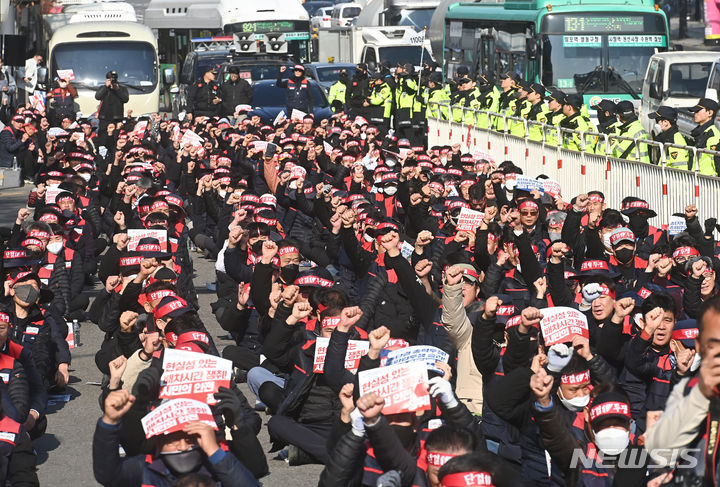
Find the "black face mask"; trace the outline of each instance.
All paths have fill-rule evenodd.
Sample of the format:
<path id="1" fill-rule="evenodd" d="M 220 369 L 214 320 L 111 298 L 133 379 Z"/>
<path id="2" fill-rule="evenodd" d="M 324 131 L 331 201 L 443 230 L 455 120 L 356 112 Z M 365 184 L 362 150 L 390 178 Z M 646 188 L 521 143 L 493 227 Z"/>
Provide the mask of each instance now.
<path id="1" fill-rule="evenodd" d="M 620 249 L 615 251 L 615 255 L 618 262 L 622 264 L 626 264 L 632 261 L 634 256 L 634 251 L 631 249 Z"/>
<path id="2" fill-rule="evenodd" d="M 160 453 L 160 458 L 169 470 L 176 476 L 184 475 L 198 470 L 202 465 L 204 458 L 204 453 L 199 447 L 195 446 L 185 451 Z"/>
<path id="3" fill-rule="evenodd" d="M 31 261 L 41 260 L 43 258 L 44 252 L 39 250 L 26 250 L 27 258 Z"/>
<path id="4" fill-rule="evenodd" d="M 629 226 L 631 230 L 632 230 L 636 237 L 644 237 L 648 235 L 649 228 L 649 224 L 647 218 L 643 216 L 637 215 L 631 215 L 629 218 Z"/>
<path id="5" fill-rule="evenodd" d="M 399 439 L 404 448 L 408 450 L 412 447 L 416 436 L 412 426 L 391 425 L 392 430 L 393 430 Z"/>
<path id="6" fill-rule="evenodd" d="M 15 296 L 23 302 L 31 304 L 35 304 L 39 297 L 39 291 L 32 286 L 28 284 L 19 284 L 14 287 Z"/>
<path id="7" fill-rule="evenodd" d="M 299 273 L 299 264 L 287 264 L 289 265 L 282 266 L 280 270 L 280 276 L 285 283 L 290 283 L 294 282 L 297 277 Z"/>
<path id="8" fill-rule="evenodd" d="M 263 245 L 265 241 L 263 240 L 259 240 L 254 243 L 250 246 L 253 253 L 257 255 L 261 255 Z"/>

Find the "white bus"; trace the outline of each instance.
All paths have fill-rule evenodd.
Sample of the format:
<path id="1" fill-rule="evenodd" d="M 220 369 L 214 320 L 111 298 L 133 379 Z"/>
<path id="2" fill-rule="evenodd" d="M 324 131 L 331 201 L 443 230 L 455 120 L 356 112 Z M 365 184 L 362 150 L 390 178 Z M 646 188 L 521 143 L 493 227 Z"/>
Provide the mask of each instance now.
<path id="1" fill-rule="evenodd" d="M 57 70 L 72 69 L 75 77 L 73 84 L 78 90 L 77 104 L 84 117 L 96 114 L 100 103 L 95 99 L 95 91 L 105 83 L 107 71 L 117 71 L 119 83 L 128 89 L 129 101 L 125 106 L 125 111 L 132 110 L 134 116 L 157 112 L 159 107 L 159 80 L 157 50 L 157 41 L 150 28 L 138 23 L 126 22 L 82 22 L 69 24 L 56 30 L 48 45 L 48 65 L 50 82 L 57 76 Z"/>

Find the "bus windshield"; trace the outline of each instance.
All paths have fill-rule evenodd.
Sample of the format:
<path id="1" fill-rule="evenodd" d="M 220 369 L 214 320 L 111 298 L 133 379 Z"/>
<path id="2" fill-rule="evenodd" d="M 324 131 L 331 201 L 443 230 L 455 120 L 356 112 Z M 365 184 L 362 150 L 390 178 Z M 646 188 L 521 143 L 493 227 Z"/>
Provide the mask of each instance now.
<path id="1" fill-rule="evenodd" d="M 398 63 L 403 64 L 409 63 L 419 67 L 421 60 L 421 51 L 419 47 L 411 46 L 388 46 L 388 47 L 379 47 L 379 56 L 381 62 L 388 62 L 392 66 L 396 66 Z M 432 59 L 426 48 L 425 50 L 424 48 L 423 61 L 431 61 Z"/>
<path id="2" fill-rule="evenodd" d="M 73 69 L 75 77 L 73 84 L 77 87 L 96 89 L 105 83 L 107 71 L 117 71 L 120 84 L 129 88 L 129 94 L 138 93 L 151 93 L 157 85 L 157 67 L 154 47 L 147 42 L 127 41 L 114 42 L 102 41 L 93 41 L 78 43 L 65 43 L 57 45 L 52 52 L 52 72 L 54 76 L 58 69 Z"/>

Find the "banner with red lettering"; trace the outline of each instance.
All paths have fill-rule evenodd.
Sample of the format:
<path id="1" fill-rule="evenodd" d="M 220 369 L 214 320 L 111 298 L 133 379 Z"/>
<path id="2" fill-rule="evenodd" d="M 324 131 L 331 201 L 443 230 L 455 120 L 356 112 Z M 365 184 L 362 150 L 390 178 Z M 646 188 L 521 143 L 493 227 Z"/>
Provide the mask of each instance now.
<path id="1" fill-rule="evenodd" d="M 430 410 L 430 397 L 425 385 L 428 380 L 427 369 L 425 363 L 408 363 L 392 365 L 358 372 L 360 396 L 373 391 L 385 399 L 385 405 L 383 409 L 383 414 L 393 414 L 426 410 Z"/>
<path id="2" fill-rule="evenodd" d="M 158 239 L 163 252 L 168 252 L 167 230 L 155 229 L 128 229 L 127 232 L 129 238 L 128 247 L 128 251 L 135 251 L 140 240 L 143 238 L 149 237 Z"/>
<path id="3" fill-rule="evenodd" d="M 191 399 L 184 398 L 171 400 L 165 402 L 146 415 L 140 420 L 147 439 L 155 436 L 167 434 L 182 430 L 189 422 L 196 421 L 200 421 L 211 426 L 216 430 L 218 429 L 209 406 L 202 402 Z"/>
<path id="4" fill-rule="evenodd" d="M 459 215 L 458 220 L 456 227 L 457 231 L 467 231 L 474 232 L 479 225 L 481 224 L 484 217 L 484 213 L 466 208 L 462 208 Z"/>
<path id="5" fill-rule="evenodd" d="M 551 308 L 546 308 L 541 310 L 543 317 L 540 323 L 541 330 L 547 347 L 555 344 L 567 342 L 571 341 L 574 336 L 579 335 L 589 339 L 589 333 L 587 320 L 584 314 L 575 309 L 567 307 L 555 307 Z"/>
<path id="6" fill-rule="evenodd" d="M 171 399 L 184 397 L 194 399 L 211 405 L 217 403 L 214 394 L 221 386 L 229 388 L 232 372 L 232 361 L 210 355 L 182 350 L 166 349 L 163 358 L 163 374 L 161 378 L 161 388 L 159 397 Z"/>
<path id="7" fill-rule="evenodd" d="M 345 369 L 353 373 L 358 371 L 360 359 L 369 351 L 369 341 L 363 340 L 349 340 L 345 357 Z M 313 372 L 322 374 L 324 371 L 324 364 L 330 338 L 317 337 L 315 345 L 315 354 L 314 359 Z"/>

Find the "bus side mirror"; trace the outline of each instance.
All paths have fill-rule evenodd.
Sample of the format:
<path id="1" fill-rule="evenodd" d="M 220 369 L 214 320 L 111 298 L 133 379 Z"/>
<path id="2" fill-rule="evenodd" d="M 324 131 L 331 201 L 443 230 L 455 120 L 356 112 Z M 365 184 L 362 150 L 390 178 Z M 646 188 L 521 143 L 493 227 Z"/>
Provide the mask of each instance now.
<path id="1" fill-rule="evenodd" d="M 173 68 L 164 68 L 163 72 L 163 76 L 164 84 L 167 85 L 171 85 L 175 83 L 175 74 Z"/>
<path id="2" fill-rule="evenodd" d="M 37 68 L 38 82 L 42 84 L 47 84 L 48 82 L 48 71 L 47 67 L 42 67 L 42 66 Z"/>
<path id="3" fill-rule="evenodd" d="M 718 90 L 714 88 L 707 88 L 705 92 L 705 97 L 708 98 L 712 99 L 716 101 L 718 100 Z"/>
<path id="4" fill-rule="evenodd" d="M 657 83 L 653 82 L 652 82 L 649 87 L 649 96 L 652 98 L 657 99 L 661 99 L 661 95 L 660 95 Z"/>
<path id="5" fill-rule="evenodd" d="M 537 41 L 535 37 L 531 37 L 526 39 L 526 51 L 528 60 L 533 60 L 537 59 L 538 53 L 538 46 Z"/>

